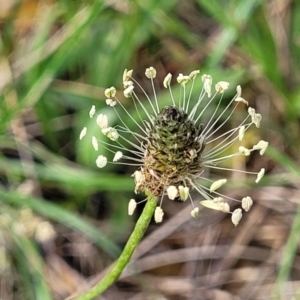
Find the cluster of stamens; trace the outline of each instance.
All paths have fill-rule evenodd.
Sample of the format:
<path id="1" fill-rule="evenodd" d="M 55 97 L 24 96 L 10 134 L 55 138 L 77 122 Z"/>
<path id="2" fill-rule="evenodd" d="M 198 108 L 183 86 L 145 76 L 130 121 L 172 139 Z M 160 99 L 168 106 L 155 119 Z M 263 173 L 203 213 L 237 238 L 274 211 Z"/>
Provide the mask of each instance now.
<path id="1" fill-rule="evenodd" d="M 248 212 L 253 203 L 251 197 L 247 196 L 240 200 L 220 194 L 217 190 L 227 183 L 227 179 L 221 178 L 214 181 L 204 176 L 207 169 L 245 173 L 256 176 L 256 184 L 263 176 L 266 169 L 262 168 L 259 172 L 250 172 L 222 167 L 223 162 L 238 156 L 248 156 L 254 151 L 259 151 L 262 156 L 267 148 L 268 142 L 261 140 L 250 149 L 241 145 L 247 130 L 253 125 L 260 128 L 261 115 L 257 113 L 254 108 L 248 107 L 248 114 L 242 122 L 236 127 L 218 135 L 219 131 L 233 114 L 239 103 L 248 105 L 247 101 L 241 96 L 242 91 L 240 86 L 236 88 L 237 93 L 223 111 L 219 112 L 224 91 L 228 89 L 229 83 L 222 80 L 215 85 L 215 92 L 212 91 L 212 77 L 206 74 L 202 76 L 203 87 L 196 102 L 191 105 L 191 97 L 194 83 L 199 71 L 193 71 L 187 76 L 179 74 L 176 81 L 181 85 L 182 91 L 179 101 L 175 101 L 171 87 L 172 74 L 167 74 L 162 85 L 170 91 L 170 105 L 160 107 L 153 82 L 157 71 L 151 67 L 146 70 L 146 77 L 150 79 L 153 91 L 153 101 L 132 76 L 132 71 L 125 70 L 123 75 L 124 97 L 132 99 L 138 117 L 133 117 L 126 109 L 116 96 L 116 89 L 112 87 L 105 90 L 106 104 L 114 109 L 122 125 L 110 126 L 106 114 L 99 114 L 96 119 L 101 131 L 111 142 L 101 141 L 103 147 L 115 154 L 111 163 L 133 165 L 138 168 L 133 175 L 135 183 L 135 193 L 143 192 L 147 195 L 151 195 L 160 198 L 160 203 L 156 209 L 154 217 L 156 222 L 161 222 L 164 214 L 162 208 L 163 197 L 167 196 L 171 200 L 178 199 L 185 202 L 189 197 L 193 208 L 191 212 L 192 217 L 198 218 L 199 208 L 194 206 L 190 193 L 193 188 L 205 199 L 199 202 L 205 207 L 231 214 L 232 223 L 236 226 L 242 217 L 242 209 Z M 209 119 L 203 124 L 199 122 L 206 109 L 213 101 L 217 101 L 214 111 Z M 109 162 L 105 156 L 99 155 L 95 164 L 101 169 Z M 137 128 L 138 132 L 130 129 L 121 116 L 124 112 Z M 140 100 L 135 90 L 136 85 L 143 92 L 149 104 Z M 241 202 L 241 207 L 231 211 L 227 200 Z M 128 208 L 128 213 L 132 215 L 138 203 L 131 198 Z M 99 151 L 98 138 L 92 135 L 91 140 L 94 150 Z M 96 110 L 94 105 L 89 112 L 90 117 L 94 118 Z M 231 154 L 220 155 L 235 147 L 237 151 Z M 80 135 L 80 140 L 88 133 L 85 126 Z M 232 106 L 231 112 L 226 116 L 225 112 Z M 187 93 L 187 85 L 191 82 L 189 93 Z M 115 107 L 120 107 L 122 112 Z"/>

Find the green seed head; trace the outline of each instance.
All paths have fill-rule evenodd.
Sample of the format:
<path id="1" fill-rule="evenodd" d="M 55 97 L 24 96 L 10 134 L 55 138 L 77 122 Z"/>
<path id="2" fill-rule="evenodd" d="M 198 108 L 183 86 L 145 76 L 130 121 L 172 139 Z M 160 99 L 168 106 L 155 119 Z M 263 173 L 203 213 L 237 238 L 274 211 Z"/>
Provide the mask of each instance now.
<path id="1" fill-rule="evenodd" d="M 193 121 L 189 120 L 187 113 L 177 107 L 171 106 L 165 106 L 160 112 L 154 121 L 149 134 L 148 142 L 146 148 L 144 170 L 146 179 L 144 188 L 149 190 L 157 195 L 163 194 L 163 186 L 178 185 L 183 185 L 183 179 L 188 176 L 192 176 L 200 173 L 202 168 L 201 156 L 205 146 L 204 140 L 201 135 L 202 125 L 196 125 Z"/>

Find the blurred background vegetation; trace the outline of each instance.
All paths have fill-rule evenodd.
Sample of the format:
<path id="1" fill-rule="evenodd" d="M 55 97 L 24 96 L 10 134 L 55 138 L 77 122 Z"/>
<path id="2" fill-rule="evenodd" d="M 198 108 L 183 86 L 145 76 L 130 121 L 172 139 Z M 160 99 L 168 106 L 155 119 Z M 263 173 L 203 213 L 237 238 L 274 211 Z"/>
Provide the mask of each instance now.
<path id="1" fill-rule="evenodd" d="M 25 299 L 63 299 L 81 289 L 85 289 L 102 276 L 101 272 L 115 260 L 131 232 L 135 219 L 127 216 L 127 202 L 133 195 L 132 169 L 110 165 L 100 170 L 95 167 L 96 155 L 88 138 L 79 143 L 78 138 L 82 127 L 86 126 L 98 136 L 97 129 L 87 116 L 91 105 L 96 105 L 98 113 L 107 113 L 113 122 L 117 122 L 105 104 L 104 89 L 113 85 L 121 92 L 123 70 L 133 68 L 136 79 L 145 87 L 144 71 L 146 67 L 153 66 L 158 70 L 158 83 L 169 72 L 186 74 L 195 69 L 213 76 L 214 80 L 225 80 L 230 82 L 232 90 L 226 94 L 234 95 L 234 87 L 239 83 L 243 89 L 243 95 L 263 116 L 262 129 L 248 133 L 249 142 L 265 139 L 271 143 L 264 158 L 254 154 L 244 166 L 237 160 L 238 166 L 257 171 L 262 167 L 266 168 L 267 176 L 256 186 L 233 175 L 229 193 L 241 198 L 246 192 L 255 200 L 255 206 L 242 220 L 237 228 L 233 228 L 229 216 L 202 209 L 199 220 L 190 220 L 190 204 L 164 202 L 166 217 L 161 225 L 151 224 L 147 235 L 135 255 L 136 263 L 133 270 L 140 276 L 124 274 L 121 280 L 99 299 L 186 299 L 298 299 L 300 295 L 300 263 L 299 250 L 300 212 L 298 208 L 300 200 L 299 184 L 300 104 L 300 1 L 216 0 L 123 1 L 119 0 L 96 1 L 46 0 L 7 0 L 0 2 L 0 294 L 0 300 Z M 130 102 L 120 97 L 130 112 L 133 108 Z M 167 101 L 168 95 L 161 92 L 161 102 Z M 193 198 L 197 203 L 201 199 L 195 194 Z"/>

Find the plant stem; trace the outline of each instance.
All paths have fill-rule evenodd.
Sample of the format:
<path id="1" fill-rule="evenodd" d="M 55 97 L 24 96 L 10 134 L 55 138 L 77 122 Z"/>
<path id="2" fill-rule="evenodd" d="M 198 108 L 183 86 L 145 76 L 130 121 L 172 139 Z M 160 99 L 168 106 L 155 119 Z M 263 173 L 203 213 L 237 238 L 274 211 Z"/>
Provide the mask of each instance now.
<path id="1" fill-rule="evenodd" d="M 102 293 L 107 289 L 117 280 L 128 263 L 133 253 L 138 245 L 144 234 L 149 224 L 154 213 L 155 209 L 157 205 L 157 198 L 153 196 L 149 195 L 145 206 L 143 211 L 136 224 L 134 229 L 125 246 L 120 256 L 117 261 L 108 274 L 103 277 L 96 285 L 87 291 L 80 295 L 76 297 L 69 298 L 66 300 L 89 300 L 93 299 Z"/>

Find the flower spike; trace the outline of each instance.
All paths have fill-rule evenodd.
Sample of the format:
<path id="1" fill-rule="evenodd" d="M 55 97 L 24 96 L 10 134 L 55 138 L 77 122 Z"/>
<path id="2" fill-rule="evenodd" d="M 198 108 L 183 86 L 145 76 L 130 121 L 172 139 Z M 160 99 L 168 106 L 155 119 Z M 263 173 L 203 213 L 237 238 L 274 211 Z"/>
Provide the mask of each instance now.
<path id="1" fill-rule="evenodd" d="M 113 125 L 109 124 L 107 115 L 101 113 L 95 119 L 96 109 L 93 105 L 88 114 L 100 126 L 99 130 L 109 139 L 99 140 L 92 135 L 92 145 L 97 152 L 101 145 L 113 154 L 112 164 L 123 164 L 137 167 L 134 173 L 135 193 L 143 193 L 161 199 L 154 213 L 154 220 L 158 223 L 162 222 L 164 214 L 162 207 L 164 198 L 168 198 L 173 201 L 179 200 L 184 201 L 190 200 L 192 204 L 191 216 L 197 219 L 199 215 L 199 208 L 194 206 L 192 198 L 193 190 L 199 193 L 203 200 L 199 202 L 204 207 L 220 212 L 232 214 L 231 219 L 236 227 L 240 221 L 244 212 L 248 212 L 253 204 L 251 197 L 247 196 L 241 200 L 232 198 L 220 193 L 220 188 L 227 184 L 227 179 L 231 177 L 231 173 L 238 172 L 257 177 L 254 179 L 257 184 L 265 174 L 264 167 L 258 172 L 248 172 L 243 169 L 234 170 L 228 167 L 236 163 L 230 163 L 231 159 L 251 160 L 254 156 L 249 155 L 256 150 L 263 156 L 268 146 L 268 142 L 263 140 L 252 146 L 247 138 L 252 135 L 246 133 L 250 126 L 260 128 L 262 116 L 249 106 L 243 113 L 240 103 L 248 105 L 247 101 L 242 97 L 242 88 L 238 85 L 236 89 L 236 95 L 224 106 L 222 102 L 224 93 L 228 93 L 229 83 L 225 81 L 220 81 L 215 84 L 215 91 L 211 92 L 213 80 L 211 75 L 205 74 L 198 78 L 199 70 L 192 71 L 188 76 L 181 73 L 177 76 L 177 82 L 180 86 L 180 95 L 173 95 L 171 86 L 172 74 L 168 73 L 165 77 L 162 84 L 168 91 L 170 95 L 170 102 L 163 107 L 155 90 L 154 78 L 158 77 L 155 67 L 148 67 L 145 72 L 146 77 L 150 79 L 152 92 L 148 95 L 141 85 L 132 77 L 134 71 L 125 69 L 123 76 L 123 93 L 126 98 L 130 98 L 136 111 L 130 113 L 117 97 L 116 89 L 112 87 L 105 90 L 106 103 L 115 113 L 120 120 Z M 244 114 L 244 119 L 236 127 L 225 129 L 229 127 L 227 122 L 236 115 L 236 107 L 240 108 L 238 114 Z M 105 156 L 99 155 L 96 161 L 97 168 L 103 168 L 109 163 Z M 193 87 L 197 80 L 202 81 L 202 89 L 197 97 L 194 97 Z M 135 200 L 131 199 L 128 206 L 128 214 L 132 216 L 137 204 Z M 230 205 L 232 201 L 240 203 L 240 207 L 230 212 Z M 85 126 L 78 137 L 82 140 L 88 131 Z M 223 178 L 214 178 L 217 174 Z M 144 95 L 144 99 L 140 99 L 140 95 Z"/>

